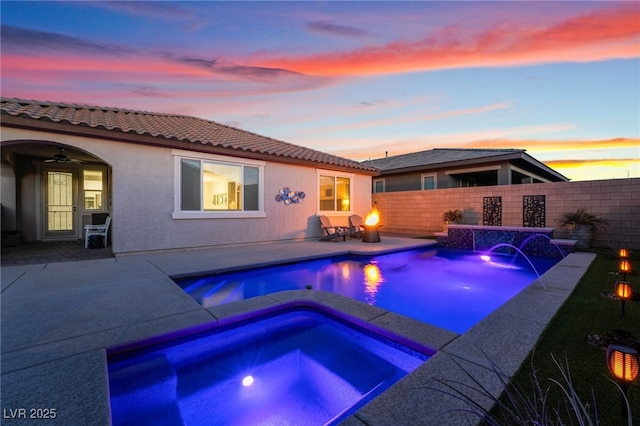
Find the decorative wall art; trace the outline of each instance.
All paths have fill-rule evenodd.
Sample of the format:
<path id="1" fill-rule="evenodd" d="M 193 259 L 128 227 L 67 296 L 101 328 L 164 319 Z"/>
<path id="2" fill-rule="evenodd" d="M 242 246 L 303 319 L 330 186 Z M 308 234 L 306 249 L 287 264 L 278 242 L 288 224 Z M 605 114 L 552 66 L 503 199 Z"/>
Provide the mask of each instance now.
<path id="1" fill-rule="evenodd" d="M 284 202 L 285 205 L 301 203 L 305 197 L 305 193 L 302 191 L 292 191 L 289 187 L 285 187 L 276 194 L 275 199 L 278 202 Z"/>
<path id="2" fill-rule="evenodd" d="M 523 196 L 523 227 L 545 227 L 545 195 L 536 195 L 526 196 Z"/>
<path id="3" fill-rule="evenodd" d="M 483 197 L 483 225 L 488 226 L 502 226 L 502 197 L 496 196 L 498 197 Z"/>

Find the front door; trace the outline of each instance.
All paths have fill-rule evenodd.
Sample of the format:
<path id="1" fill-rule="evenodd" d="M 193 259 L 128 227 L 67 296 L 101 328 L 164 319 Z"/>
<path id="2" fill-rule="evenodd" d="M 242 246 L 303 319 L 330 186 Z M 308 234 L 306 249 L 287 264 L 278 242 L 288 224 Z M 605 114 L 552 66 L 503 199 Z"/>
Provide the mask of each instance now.
<path id="1" fill-rule="evenodd" d="M 45 178 L 45 192 L 44 237 L 48 239 L 56 239 L 77 238 L 76 223 L 76 189 L 77 181 L 74 170 L 47 170 Z"/>

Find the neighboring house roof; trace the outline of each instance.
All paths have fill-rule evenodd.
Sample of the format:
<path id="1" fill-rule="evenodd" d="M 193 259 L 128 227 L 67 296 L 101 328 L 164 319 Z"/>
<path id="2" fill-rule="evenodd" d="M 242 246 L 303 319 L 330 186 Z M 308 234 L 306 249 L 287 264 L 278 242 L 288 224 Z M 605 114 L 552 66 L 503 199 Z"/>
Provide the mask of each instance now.
<path id="1" fill-rule="evenodd" d="M 433 170 L 452 167 L 477 166 L 484 164 L 508 161 L 520 167 L 527 168 L 534 168 L 556 181 L 568 181 L 566 177 L 526 153 L 524 149 L 434 149 L 425 151 L 417 152 L 365 161 L 365 164 L 381 169 L 381 176 L 402 173 Z"/>
<path id="2" fill-rule="evenodd" d="M 3 125 L 104 138 L 134 143 L 150 144 L 222 154 L 307 165 L 314 163 L 318 166 L 350 170 L 372 175 L 378 174 L 379 170 L 367 164 L 256 134 L 212 121 L 190 116 L 94 106 L 19 99 L 1 97 L 0 106 Z"/>

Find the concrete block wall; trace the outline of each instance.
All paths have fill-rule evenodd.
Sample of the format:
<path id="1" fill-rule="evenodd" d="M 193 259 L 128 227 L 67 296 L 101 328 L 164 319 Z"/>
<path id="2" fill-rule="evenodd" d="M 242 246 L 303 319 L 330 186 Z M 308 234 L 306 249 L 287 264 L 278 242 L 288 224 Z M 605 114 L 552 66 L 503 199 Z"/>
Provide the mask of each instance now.
<path id="1" fill-rule="evenodd" d="M 427 236 L 444 230 L 443 213 L 448 210 L 459 209 L 463 212 L 463 224 L 482 224 L 483 204 L 484 197 L 502 197 L 502 226 L 523 226 L 523 196 L 528 195 L 545 195 L 546 210 L 545 217 L 545 226 L 555 228 L 554 233 L 555 238 L 569 238 L 569 231 L 560 228 L 559 221 L 562 214 L 583 207 L 591 213 L 602 216 L 609 221 L 610 226 L 606 231 L 596 233 L 594 243 L 595 247 L 608 247 L 611 242 L 615 244 L 624 244 L 640 249 L 640 178 L 586 181 L 527 184 L 444 189 L 423 191 L 409 191 L 373 194 L 372 201 L 380 213 L 383 233 L 413 236 Z"/>

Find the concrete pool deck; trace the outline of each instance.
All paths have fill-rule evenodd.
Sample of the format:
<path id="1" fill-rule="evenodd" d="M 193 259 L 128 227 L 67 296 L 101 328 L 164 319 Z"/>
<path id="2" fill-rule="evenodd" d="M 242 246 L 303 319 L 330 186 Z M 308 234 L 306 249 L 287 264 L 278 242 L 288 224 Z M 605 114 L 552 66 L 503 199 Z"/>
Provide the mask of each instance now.
<path id="1" fill-rule="evenodd" d="M 595 256 L 591 253 L 573 253 L 541 277 L 545 285 L 535 282 L 463 335 L 444 330 L 331 293 L 301 290 L 278 293 L 212 308 L 205 309 L 177 286 L 171 278 L 349 253 L 369 254 L 435 245 L 431 240 L 388 237 L 383 236 L 382 243 L 367 244 L 355 239 L 344 242 L 295 241 L 227 246 L 214 248 L 131 254 L 96 260 L 1 267 L 1 403 L 3 424 L 31 424 L 38 421 L 28 417 L 55 412 L 55 420 L 45 424 L 109 425 L 110 421 L 106 348 L 211 322 L 223 323 L 229 317 L 249 311 L 290 302 L 308 300 L 343 312 L 417 341 L 438 351 L 431 359 L 345 421 L 345 425 L 455 425 L 478 419 L 461 411 L 470 408 L 448 393 L 440 380 L 470 384 L 467 372 L 497 396 L 503 388 L 492 363 L 506 375 L 512 376 L 534 346 L 544 328 L 571 292 Z M 477 399 L 487 407 L 489 400 Z"/>

